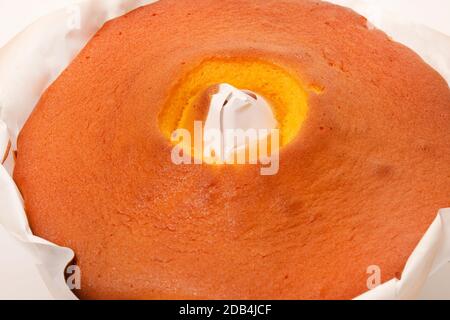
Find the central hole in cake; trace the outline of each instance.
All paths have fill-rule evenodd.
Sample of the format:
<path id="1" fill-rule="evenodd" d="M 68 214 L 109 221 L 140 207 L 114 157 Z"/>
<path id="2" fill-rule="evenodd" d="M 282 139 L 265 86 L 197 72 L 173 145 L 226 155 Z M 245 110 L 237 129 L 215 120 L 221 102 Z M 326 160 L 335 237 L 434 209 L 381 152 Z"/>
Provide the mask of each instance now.
<path id="1" fill-rule="evenodd" d="M 298 133 L 306 117 L 308 109 L 306 92 L 301 84 L 299 79 L 284 69 L 274 64 L 259 60 L 243 59 L 211 59 L 204 62 L 183 76 L 173 88 L 165 105 L 159 116 L 159 122 L 160 130 L 169 141 L 173 132 L 178 129 L 186 129 L 193 134 L 195 121 L 206 122 L 211 104 L 211 98 L 218 93 L 221 84 L 227 84 L 244 92 L 251 98 L 255 99 L 258 95 L 269 105 L 275 118 L 280 134 L 280 147 L 284 146 L 293 140 Z"/>

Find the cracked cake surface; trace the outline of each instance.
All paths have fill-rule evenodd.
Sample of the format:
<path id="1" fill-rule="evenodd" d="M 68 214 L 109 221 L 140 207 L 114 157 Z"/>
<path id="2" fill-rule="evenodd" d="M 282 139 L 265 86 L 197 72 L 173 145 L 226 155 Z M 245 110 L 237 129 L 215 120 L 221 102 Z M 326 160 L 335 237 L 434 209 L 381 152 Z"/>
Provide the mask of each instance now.
<path id="1" fill-rule="evenodd" d="M 161 0 L 106 23 L 42 97 L 19 136 L 14 178 L 23 196 L 31 228 L 35 234 L 59 245 L 73 248 L 81 273 L 81 290 L 75 292 L 80 298 L 198 299 L 349 299 L 367 291 L 367 268 L 372 265 L 380 266 L 383 282 L 399 276 L 408 257 L 440 209 L 450 205 L 450 93 L 446 81 L 411 50 L 391 40 L 381 31 L 368 29 L 366 20 L 350 10 L 323 2 L 303 0 Z M 160 124 L 167 116 L 168 104 L 191 74 L 201 81 L 189 87 L 196 94 L 207 88 L 229 61 L 238 65 L 223 73 L 230 85 L 251 84 L 267 76 L 272 81 L 259 81 L 255 92 L 266 90 L 282 106 L 298 100 L 295 105 L 307 108 L 298 131 L 286 131 L 290 141 L 280 149 L 279 173 L 273 176 L 261 176 L 257 165 L 176 165 L 171 162 L 171 144 Z M 289 86 L 278 76 L 271 78 L 261 71 L 262 65 L 283 70 Z M 219 61 L 206 78 L 192 72 L 212 61 Z M 250 61 L 256 64 L 247 78 L 239 77 L 239 65 Z M 174 101 L 175 114 L 182 104 Z M 288 96 L 298 84 L 298 93 Z M 272 90 L 275 84 L 284 89 Z"/>

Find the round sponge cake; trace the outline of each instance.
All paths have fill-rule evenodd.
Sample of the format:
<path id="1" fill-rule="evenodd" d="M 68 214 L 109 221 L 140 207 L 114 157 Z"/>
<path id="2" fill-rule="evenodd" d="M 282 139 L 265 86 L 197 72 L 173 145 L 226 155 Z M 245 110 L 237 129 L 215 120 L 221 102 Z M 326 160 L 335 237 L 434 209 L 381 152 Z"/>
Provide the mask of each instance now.
<path id="1" fill-rule="evenodd" d="M 162 0 L 107 23 L 46 92 L 20 133 L 14 178 L 23 196 L 31 228 L 35 234 L 63 246 L 73 247 L 81 273 L 80 298 L 136 298 L 285 299 L 352 298 L 366 291 L 369 266 L 380 266 L 382 282 L 400 275 L 406 260 L 440 209 L 450 205 L 450 92 L 447 83 L 412 51 L 367 26 L 366 20 L 349 10 L 323 2 L 302 0 Z M 171 160 L 171 131 L 205 115 L 196 102 L 218 82 L 259 93 L 270 101 L 281 130 L 279 174 L 263 177 L 256 165 L 175 165 Z"/>

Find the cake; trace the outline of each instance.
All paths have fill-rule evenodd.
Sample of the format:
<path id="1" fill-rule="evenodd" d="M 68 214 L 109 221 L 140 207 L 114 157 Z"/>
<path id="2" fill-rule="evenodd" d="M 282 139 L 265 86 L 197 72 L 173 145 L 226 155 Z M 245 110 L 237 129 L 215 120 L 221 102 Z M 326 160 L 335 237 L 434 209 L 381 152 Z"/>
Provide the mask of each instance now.
<path id="1" fill-rule="evenodd" d="M 81 289 L 75 293 L 83 299 L 351 299 L 367 291 L 368 267 L 379 266 L 382 282 L 400 276 L 405 262 L 440 209 L 450 205 L 450 90 L 445 80 L 415 53 L 368 26 L 366 20 L 350 10 L 324 2 L 304 0 L 161 0 L 106 23 L 44 94 L 22 130 L 18 140 L 14 178 L 22 194 L 33 233 L 59 245 L 73 248 L 81 274 Z M 270 101 L 280 129 L 281 139 L 279 173 L 271 176 L 262 176 L 257 165 L 175 165 L 171 160 L 171 133 L 205 117 L 205 94 L 220 82 L 256 92 Z"/>

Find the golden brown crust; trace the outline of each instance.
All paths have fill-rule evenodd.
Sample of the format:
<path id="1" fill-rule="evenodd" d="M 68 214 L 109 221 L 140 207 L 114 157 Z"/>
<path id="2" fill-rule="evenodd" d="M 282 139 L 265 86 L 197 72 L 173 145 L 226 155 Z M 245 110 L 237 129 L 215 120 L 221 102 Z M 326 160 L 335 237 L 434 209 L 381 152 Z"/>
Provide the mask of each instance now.
<path id="1" fill-rule="evenodd" d="M 365 19 L 342 7 L 314 1 L 278 0 L 164 0 L 107 23 L 44 95 L 20 134 L 17 161 L 14 177 L 23 195 L 32 229 L 36 234 L 61 245 L 73 248 L 82 271 L 81 298 L 352 298 L 366 291 L 367 267 L 374 264 L 381 267 L 383 282 L 398 275 L 410 253 L 436 215 L 437 209 L 450 205 L 450 93 L 446 82 L 410 50 L 388 39 L 382 32 L 367 29 Z M 257 166 L 174 166 L 170 159 L 171 146 L 159 131 L 157 119 L 173 81 L 204 59 L 212 56 L 241 56 L 262 58 L 297 73 L 305 84 L 323 88 L 323 93 L 310 96 L 308 117 L 298 137 L 282 149 L 278 176 L 260 176 Z"/>

